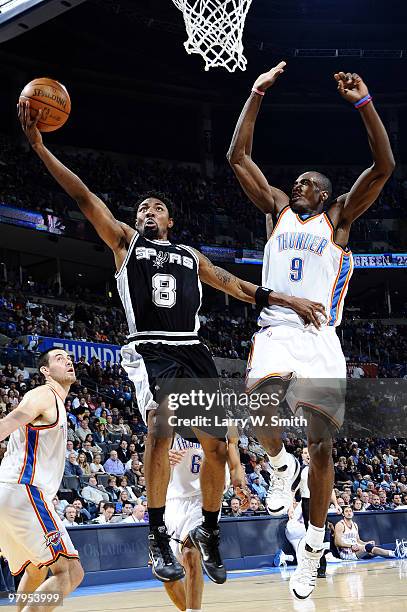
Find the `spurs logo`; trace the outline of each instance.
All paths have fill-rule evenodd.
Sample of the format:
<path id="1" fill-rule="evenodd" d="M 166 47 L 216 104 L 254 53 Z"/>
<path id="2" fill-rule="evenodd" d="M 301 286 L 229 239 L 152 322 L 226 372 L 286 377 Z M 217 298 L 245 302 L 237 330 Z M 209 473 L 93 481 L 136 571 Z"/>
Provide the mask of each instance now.
<path id="1" fill-rule="evenodd" d="M 44 539 L 45 537 L 45 544 L 47 548 L 51 546 L 56 546 L 60 543 L 61 539 L 61 535 L 60 531 L 56 530 L 45 534 Z"/>
<path id="2" fill-rule="evenodd" d="M 153 261 L 153 266 L 159 268 L 163 267 L 164 263 L 165 263 L 169 260 L 169 256 L 168 252 L 164 253 L 163 251 L 159 251 L 156 256 L 154 263 Z"/>

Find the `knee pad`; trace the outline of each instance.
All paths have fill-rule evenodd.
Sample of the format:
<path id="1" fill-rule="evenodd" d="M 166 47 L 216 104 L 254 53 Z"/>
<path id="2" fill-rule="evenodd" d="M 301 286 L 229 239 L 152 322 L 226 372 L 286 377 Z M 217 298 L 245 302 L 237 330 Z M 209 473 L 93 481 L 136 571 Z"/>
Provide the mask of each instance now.
<path id="1" fill-rule="evenodd" d="M 365 551 L 370 554 L 370 552 L 371 554 L 374 547 L 374 545 L 370 543 L 369 543 L 365 545 Z"/>

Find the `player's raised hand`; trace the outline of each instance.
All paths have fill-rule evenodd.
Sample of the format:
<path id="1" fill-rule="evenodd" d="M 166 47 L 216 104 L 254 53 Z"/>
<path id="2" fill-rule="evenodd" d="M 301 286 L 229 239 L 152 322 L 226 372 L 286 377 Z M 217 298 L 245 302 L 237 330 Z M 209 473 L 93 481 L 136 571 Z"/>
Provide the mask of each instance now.
<path id="1" fill-rule="evenodd" d="M 38 111 L 34 119 L 32 119 L 30 110 L 30 106 L 29 101 L 24 102 L 19 102 L 17 106 L 18 117 L 20 121 L 23 130 L 29 142 L 32 147 L 42 144 L 42 137 L 37 125 L 42 115 L 42 110 Z"/>
<path id="2" fill-rule="evenodd" d="M 346 100 L 354 104 L 355 103 L 368 95 L 368 88 L 360 76 L 355 73 L 348 73 L 341 72 L 333 74 L 337 84 L 337 89 L 341 96 Z"/>
<path id="3" fill-rule="evenodd" d="M 260 75 L 256 80 L 253 86 L 253 89 L 257 89 L 261 91 L 266 91 L 269 87 L 273 85 L 277 79 L 284 71 L 285 65 L 286 67 L 286 62 L 282 61 L 267 72 Z"/>

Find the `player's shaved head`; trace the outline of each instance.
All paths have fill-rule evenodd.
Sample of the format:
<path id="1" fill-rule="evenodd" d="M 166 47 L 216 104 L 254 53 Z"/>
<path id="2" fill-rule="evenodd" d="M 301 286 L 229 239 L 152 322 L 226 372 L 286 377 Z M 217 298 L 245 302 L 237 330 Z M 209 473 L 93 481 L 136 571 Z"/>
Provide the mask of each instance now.
<path id="1" fill-rule="evenodd" d="M 325 175 L 316 171 L 310 171 L 312 172 L 306 174 L 311 174 L 315 181 L 318 185 L 321 191 L 326 191 L 328 194 L 328 200 L 331 198 L 332 194 L 332 184 L 329 178 Z"/>

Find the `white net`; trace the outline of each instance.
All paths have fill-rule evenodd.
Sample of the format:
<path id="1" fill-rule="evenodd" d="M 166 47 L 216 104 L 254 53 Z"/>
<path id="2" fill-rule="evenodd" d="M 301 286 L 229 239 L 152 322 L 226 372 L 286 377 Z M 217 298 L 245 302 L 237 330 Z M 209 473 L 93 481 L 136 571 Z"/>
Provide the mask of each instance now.
<path id="1" fill-rule="evenodd" d="M 184 45 L 188 54 L 200 54 L 205 61 L 205 70 L 215 67 L 224 67 L 230 72 L 234 72 L 238 68 L 245 71 L 247 63 L 242 42 L 243 31 L 246 17 L 253 0 L 172 0 L 177 8 L 182 11 L 188 37 Z"/>

